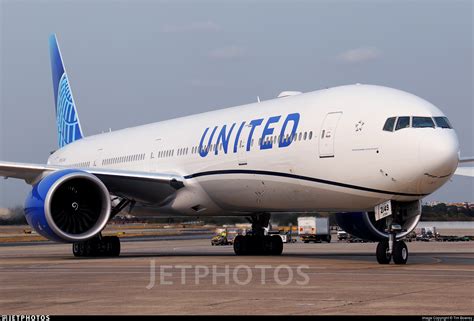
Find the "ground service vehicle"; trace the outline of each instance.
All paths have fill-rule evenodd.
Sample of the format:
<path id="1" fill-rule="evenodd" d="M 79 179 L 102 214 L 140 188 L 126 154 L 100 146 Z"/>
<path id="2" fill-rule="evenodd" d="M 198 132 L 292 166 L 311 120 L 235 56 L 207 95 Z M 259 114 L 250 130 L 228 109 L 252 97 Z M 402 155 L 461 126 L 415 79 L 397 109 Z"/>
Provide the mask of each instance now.
<path id="1" fill-rule="evenodd" d="M 306 243 L 313 242 L 320 242 L 324 241 L 330 243 L 331 239 L 329 220 L 328 218 L 308 217 L 298 217 L 298 233 L 302 241 Z"/>

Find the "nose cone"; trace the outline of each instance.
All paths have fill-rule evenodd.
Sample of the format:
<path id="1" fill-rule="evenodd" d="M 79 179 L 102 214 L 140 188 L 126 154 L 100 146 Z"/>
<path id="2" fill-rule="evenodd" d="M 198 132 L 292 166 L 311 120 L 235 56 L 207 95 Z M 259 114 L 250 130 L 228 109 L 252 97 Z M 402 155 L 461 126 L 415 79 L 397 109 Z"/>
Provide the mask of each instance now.
<path id="1" fill-rule="evenodd" d="M 425 171 L 421 183 L 421 188 L 424 193 L 432 193 L 446 182 L 454 173 L 458 165 L 459 159 L 459 145 L 457 137 L 454 130 L 437 128 L 435 134 L 432 133 L 420 141 L 420 152 L 419 156 L 420 162 Z"/>

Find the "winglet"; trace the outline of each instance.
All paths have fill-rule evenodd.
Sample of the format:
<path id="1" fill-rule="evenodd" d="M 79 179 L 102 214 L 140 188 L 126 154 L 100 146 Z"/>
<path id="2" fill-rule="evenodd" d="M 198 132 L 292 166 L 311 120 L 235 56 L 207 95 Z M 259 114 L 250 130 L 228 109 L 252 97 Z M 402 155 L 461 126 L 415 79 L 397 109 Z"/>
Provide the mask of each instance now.
<path id="1" fill-rule="evenodd" d="M 81 127 L 76 107 L 63 62 L 61 54 L 55 34 L 52 34 L 49 39 L 50 52 L 52 75 L 57 127 L 58 133 L 58 143 L 60 148 L 84 137 Z"/>

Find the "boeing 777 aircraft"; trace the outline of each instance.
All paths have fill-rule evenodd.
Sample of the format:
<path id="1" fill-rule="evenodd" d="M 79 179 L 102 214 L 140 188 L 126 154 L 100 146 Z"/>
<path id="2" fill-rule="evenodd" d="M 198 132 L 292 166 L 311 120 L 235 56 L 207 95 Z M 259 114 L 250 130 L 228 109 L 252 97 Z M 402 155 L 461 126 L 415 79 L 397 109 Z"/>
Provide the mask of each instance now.
<path id="1" fill-rule="evenodd" d="M 264 234 L 271 214 L 326 211 L 334 212 L 338 223 L 345 231 L 360 238 L 379 241 L 376 252 L 377 261 L 382 264 L 406 264 L 408 251 L 403 238 L 414 229 L 421 216 L 421 200 L 442 186 L 457 171 L 458 163 L 470 161 L 474 158 L 460 159 L 458 139 L 447 118 L 437 107 L 413 94 L 385 87 L 359 84 L 338 87 L 306 93 L 284 91 L 276 99 L 90 136 L 84 135 L 55 34 L 50 37 L 51 62 L 59 149 L 50 155 L 46 164 L 32 164 L 0 162 L 0 176 L 22 179 L 33 186 L 25 202 L 25 213 L 28 223 L 40 234 L 53 241 L 73 243 L 74 256 L 118 256 L 121 250 L 118 237 L 102 237 L 101 232 L 109 221 L 129 205 L 134 215 L 245 216 L 252 222 L 252 232 L 235 237 L 234 250 L 237 255 L 281 255 L 283 248 L 281 237 Z M 460 175 L 473 176 L 473 167 L 458 169 Z"/>

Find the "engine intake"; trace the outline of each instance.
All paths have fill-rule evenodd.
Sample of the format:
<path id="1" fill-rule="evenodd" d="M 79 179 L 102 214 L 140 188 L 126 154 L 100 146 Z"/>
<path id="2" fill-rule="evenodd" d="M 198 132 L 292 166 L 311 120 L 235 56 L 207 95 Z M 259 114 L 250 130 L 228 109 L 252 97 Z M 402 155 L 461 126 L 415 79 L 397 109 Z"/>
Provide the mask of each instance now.
<path id="1" fill-rule="evenodd" d="M 111 208 L 110 194 L 104 184 L 94 175 L 78 170 L 64 170 L 55 172 L 44 178 L 34 186 L 25 203 L 25 215 L 28 222 L 38 233 L 51 240 L 66 242 L 76 242 L 85 240 L 93 237 L 102 231 L 109 219 Z"/>
<path id="2" fill-rule="evenodd" d="M 358 212 L 356 213 L 337 213 L 335 217 L 337 223 L 342 229 L 350 234 L 365 240 L 380 241 L 388 238 L 387 226 L 388 220 L 393 219 L 393 215 L 384 218 L 378 221 L 376 221 L 374 212 Z M 396 234 L 396 238 L 399 239 L 403 238 L 413 231 L 421 218 L 421 201 L 403 202 L 392 201 L 392 209 L 393 213 L 396 213 L 397 221 L 402 227 L 402 231 Z"/>

